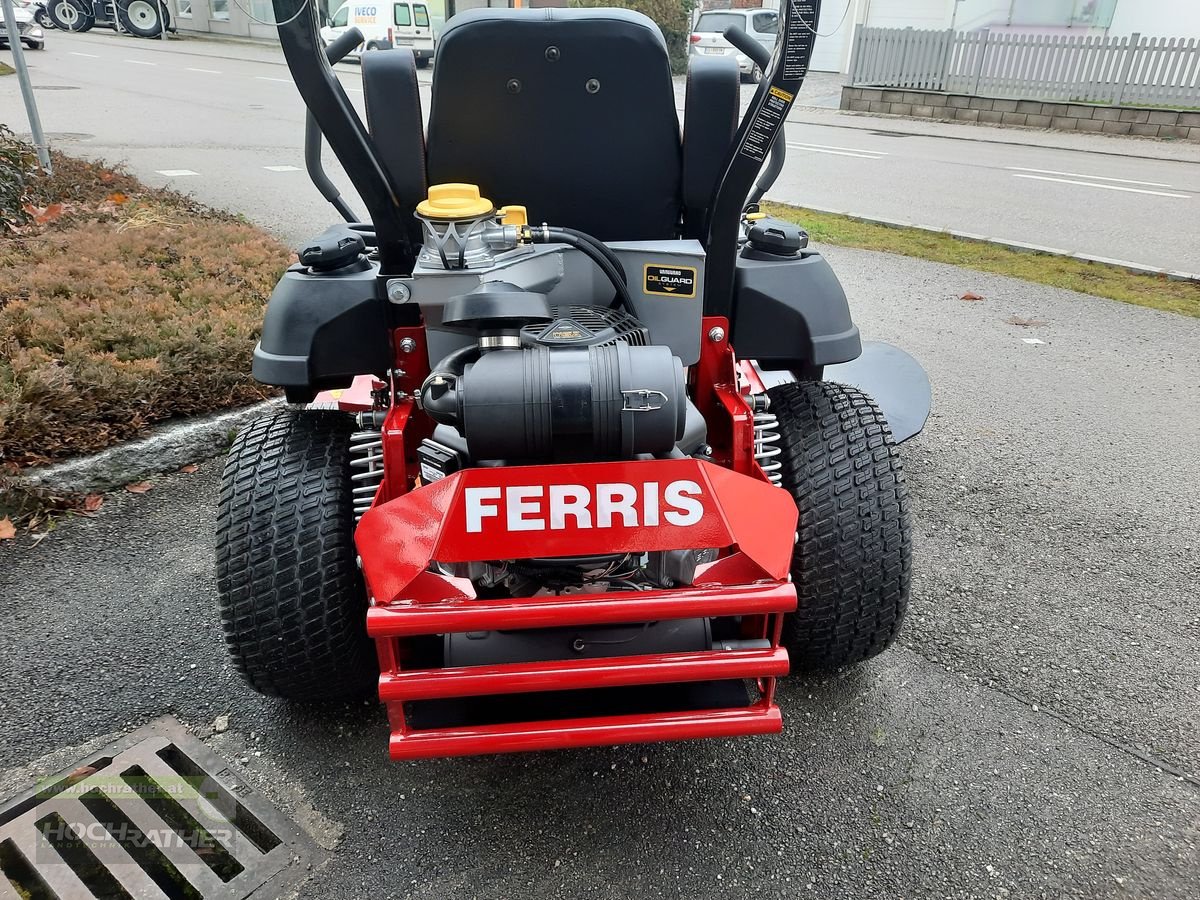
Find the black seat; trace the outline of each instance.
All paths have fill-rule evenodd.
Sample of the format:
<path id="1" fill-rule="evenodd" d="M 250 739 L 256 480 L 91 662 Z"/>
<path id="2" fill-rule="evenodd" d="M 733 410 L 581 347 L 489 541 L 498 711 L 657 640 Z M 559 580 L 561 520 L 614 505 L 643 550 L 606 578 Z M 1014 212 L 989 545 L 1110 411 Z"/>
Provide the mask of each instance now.
<path id="1" fill-rule="evenodd" d="M 430 183 L 465 181 L 477 184 L 496 204 L 521 203 L 528 207 L 531 220 L 576 228 L 602 239 L 669 239 L 677 236 L 680 212 L 682 155 L 669 61 L 662 34 L 649 17 L 623 10 L 558 9 L 506 11 L 477 10 L 455 16 L 440 38 L 429 125 L 428 156 Z"/>
<path id="2" fill-rule="evenodd" d="M 389 169 L 396 174 L 422 172 L 430 183 L 463 182 L 476 184 L 496 205 L 521 204 L 528 208 L 531 221 L 578 229 L 604 240 L 703 238 L 703 223 L 723 161 L 731 145 L 738 107 L 738 72 L 733 58 L 693 59 L 688 81 L 686 147 L 681 139 L 669 58 L 661 32 L 649 17 L 625 9 L 558 9 L 474 10 L 455 15 L 440 37 L 424 161 L 417 158 L 419 143 L 397 140 L 398 130 L 421 127 L 419 109 L 413 119 L 409 68 L 367 64 L 363 70 L 373 133 Z M 406 201 L 416 185 L 403 185 L 399 191 Z M 369 57 L 408 51 L 396 50 L 363 55 Z"/>

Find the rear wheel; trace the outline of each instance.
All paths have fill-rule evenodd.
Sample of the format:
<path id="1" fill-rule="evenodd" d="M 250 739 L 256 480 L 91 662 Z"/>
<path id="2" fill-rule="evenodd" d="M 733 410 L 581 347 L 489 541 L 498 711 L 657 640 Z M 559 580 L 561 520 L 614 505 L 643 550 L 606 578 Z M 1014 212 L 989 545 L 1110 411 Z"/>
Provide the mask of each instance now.
<path id="1" fill-rule="evenodd" d="M 831 670 L 870 659 L 893 644 L 908 604 L 911 569 L 911 524 L 906 483 L 899 455 L 885 418 L 869 396 L 854 388 L 825 381 L 779 385 L 768 392 L 780 432 L 782 486 L 792 493 L 800 512 L 799 535 L 791 570 L 799 601 L 798 611 L 785 619 L 783 637 L 795 671 Z"/>
<path id="2" fill-rule="evenodd" d="M 375 41 L 371 41 L 366 44 L 365 49 L 369 51 L 376 50 L 386 49 L 389 45 L 383 42 Z"/>
<path id="3" fill-rule="evenodd" d="M 218 510 L 216 547 L 219 606 L 226 642 L 238 672 L 259 692 L 291 699 L 317 700 L 365 695 L 378 680 L 378 668 L 373 644 L 366 634 L 367 595 L 356 563 L 350 470 L 350 437 L 355 422 L 346 413 L 286 410 L 253 423 L 237 437 L 226 461 Z"/>
<path id="4" fill-rule="evenodd" d="M 120 0 L 117 9 L 117 17 L 122 29 L 138 37 L 155 38 L 160 36 L 164 27 L 164 23 L 169 24 L 169 14 L 165 9 L 165 3 L 160 6 L 158 0 Z"/>
<path id="5" fill-rule="evenodd" d="M 90 16 L 85 14 L 80 6 L 70 0 L 50 0 L 46 12 L 56 28 L 66 31 L 87 31 L 94 23 L 94 19 Z"/>

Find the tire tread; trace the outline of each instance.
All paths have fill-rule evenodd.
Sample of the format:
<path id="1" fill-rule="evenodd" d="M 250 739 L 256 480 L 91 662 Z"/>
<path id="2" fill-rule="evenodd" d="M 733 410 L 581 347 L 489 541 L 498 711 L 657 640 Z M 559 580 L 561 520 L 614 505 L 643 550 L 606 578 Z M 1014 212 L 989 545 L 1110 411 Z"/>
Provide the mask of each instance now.
<path id="1" fill-rule="evenodd" d="M 804 382 L 779 385 L 768 392 L 782 437 L 782 482 L 796 500 L 800 512 L 799 535 L 791 572 L 799 600 L 798 610 L 784 621 L 784 640 L 796 671 L 830 670 L 858 663 L 881 653 L 894 642 L 907 609 L 911 577 L 911 516 L 903 466 L 885 417 L 870 397 L 856 388 L 830 382 Z"/>
<path id="2" fill-rule="evenodd" d="M 222 478 L 216 536 L 218 597 L 225 640 L 236 669 L 260 693 L 295 699 L 325 699 L 363 695 L 379 675 L 373 645 L 364 630 L 367 604 L 353 540 L 354 521 L 350 489 L 349 440 L 354 420 L 340 412 L 285 410 L 256 421 L 238 435 L 230 451 Z"/>

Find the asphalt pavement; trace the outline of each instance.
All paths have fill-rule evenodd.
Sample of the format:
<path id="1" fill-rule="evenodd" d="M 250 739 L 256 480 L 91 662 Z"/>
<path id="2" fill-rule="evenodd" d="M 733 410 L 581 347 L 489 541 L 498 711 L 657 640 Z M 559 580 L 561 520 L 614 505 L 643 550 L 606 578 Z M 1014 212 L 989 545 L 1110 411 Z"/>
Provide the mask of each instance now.
<path id="1" fill-rule="evenodd" d="M 42 755 L 173 713 L 214 746 L 337 852 L 303 891 L 305 897 L 510 898 L 514 897 L 1193 898 L 1200 873 L 1200 687 L 1197 522 L 1200 505 L 1199 321 L 917 260 L 831 248 L 865 334 L 904 345 L 929 367 L 936 408 L 926 432 L 903 449 L 916 508 L 913 610 L 896 648 L 868 665 L 831 678 L 786 680 L 780 694 L 786 732 L 775 737 L 398 764 L 387 762 L 385 718 L 376 704 L 294 707 L 254 695 L 235 678 L 225 658 L 216 614 L 212 527 L 220 463 L 158 480 L 148 495 L 113 495 L 96 518 L 66 521 L 34 547 L 27 536 L 0 547 L 0 720 L 0 787 L 12 790 Z M 230 731 L 211 737 L 208 727 L 221 713 L 230 715 Z M 61 750 L 42 769 L 71 761 Z M 985 300 L 959 300 L 968 289 Z"/>
<path id="2" fill-rule="evenodd" d="M 836 101 L 838 76 L 816 73 L 801 94 L 788 126 L 789 163 L 770 197 L 779 200 L 1147 264 L 1177 271 L 1200 272 L 1200 144 L 1119 137 L 1071 134 L 843 114 L 825 107 Z M 201 40 L 150 42 L 95 31 L 84 34 L 50 33 L 45 52 L 27 53 L 45 128 L 63 151 L 124 161 L 149 183 L 169 184 L 213 205 L 238 208 L 294 245 L 322 229 L 332 215 L 303 173 L 302 134 L 303 108 L 278 49 L 269 45 Z M 28 130 L 16 86 L 0 93 L 0 120 L 20 132 Z M 341 81 L 361 111 L 361 79 L 355 62 L 337 66 Z M 332 177 L 353 197 L 344 173 L 330 160 Z M 419 72 L 422 97 L 428 107 L 431 73 Z M 676 79 L 677 106 L 683 107 L 684 79 Z M 504 204 L 520 198 L 492 198 Z"/>
<path id="3" fill-rule="evenodd" d="M 220 463 L 156 480 L 148 495 L 112 495 L 96 517 L 67 520 L 36 544 L 27 536 L 0 545 L 0 797 L 74 758 L 71 749 L 169 714 L 181 719 L 336 852 L 302 890 L 305 897 L 513 898 L 517 897 L 1194 898 L 1200 878 L 1200 553 L 1194 528 L 1200 512 L 1200 321 L 918 260 L 830 248 L 865 337 L 897 343 L 925 363 L 934 387 L 934 413 L 924 434 L 904 446 L 916 520 L 913 605 L 898 647 L 865 666 L 829 678 L 789 678 L 779 691 L 786 729 L 782 736 L 397 764 L 387 761 L 385 717 L 375 703 L 297 707 L 254 695 L 234 676 L 225 657 L 216 611 L 212 531 Z M 257 78 L 271 62 L 232 59 L 190 66 L 244 74 L 238 101 L 217 93 L 200 109 L 182 104 L 196 90 L 190 76 L 136 80 L 103 88 L 106 108 L 87 113 L 92 131 L 151 91 L 173 94 L 150 121 L 133 121 L 122 144 L 93 138 L 93 153 L 124 152 L 139 171 L 192 166 L 196 194 L 273 225 L 283 237 L 318 229 L 329 217 L 301 174 L 261 169 L 298 158 L 295 91 Z M 104 86 L 125 72 L 117 64 L 98 66 L 93 81 Z M 1161 218 L 1146 240 L 1170 246 Z M 245 110 L 277 89 L 271 112 Z M 213 735 L 210 724 L 226 713 L 230 730 Z M 150 41 L 120 44 L 130 59 Z M 205 43 L 205 53 L 243 51 Z"/>

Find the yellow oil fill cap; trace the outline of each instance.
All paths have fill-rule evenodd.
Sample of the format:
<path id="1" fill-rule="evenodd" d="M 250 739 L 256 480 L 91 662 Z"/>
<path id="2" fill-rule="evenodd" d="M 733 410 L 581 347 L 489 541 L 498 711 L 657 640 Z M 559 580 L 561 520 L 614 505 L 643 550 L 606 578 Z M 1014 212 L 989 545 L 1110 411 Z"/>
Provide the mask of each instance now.
<path id="1" fill-rule="evenodd" d="M 449 183 L 430 186 L 427 199 L 418 204 L 417 213 L 424 217 L 435 219 L 471 219 L 491 214 L 494 208 L 491 200 L 481 197 L 479 187 L 473 184 Z"/>

